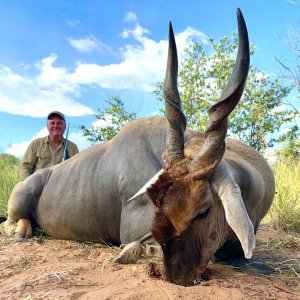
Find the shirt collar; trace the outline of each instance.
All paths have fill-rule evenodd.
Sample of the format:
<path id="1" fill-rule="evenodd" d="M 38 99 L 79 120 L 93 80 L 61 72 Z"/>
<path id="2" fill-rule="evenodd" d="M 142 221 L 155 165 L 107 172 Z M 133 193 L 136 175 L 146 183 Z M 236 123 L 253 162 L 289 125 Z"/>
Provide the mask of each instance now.
<path id="1" fill-rule="evenodd" d="M 46 136 L 45 138 L 44 136 L 43 143 L 48 144 L 46 143 L 50 143 L 49 136 Z M 65 138 L 63 138 L 62 145 L 65 145 Z"/>

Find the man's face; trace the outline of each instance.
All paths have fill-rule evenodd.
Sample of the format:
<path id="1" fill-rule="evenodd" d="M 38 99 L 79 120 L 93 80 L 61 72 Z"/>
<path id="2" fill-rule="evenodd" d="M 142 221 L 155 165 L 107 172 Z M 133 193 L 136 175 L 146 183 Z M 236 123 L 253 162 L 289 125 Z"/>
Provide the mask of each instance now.
<path id="1" fill-rule="evenodd" d="M 60 137 L 62 138 L 66 128 L 66 125 L 64 121 L 60 118 L 56 116 L 52 116 L 47 122 L 47 128 L 49 132 L 50 137 Z"/>

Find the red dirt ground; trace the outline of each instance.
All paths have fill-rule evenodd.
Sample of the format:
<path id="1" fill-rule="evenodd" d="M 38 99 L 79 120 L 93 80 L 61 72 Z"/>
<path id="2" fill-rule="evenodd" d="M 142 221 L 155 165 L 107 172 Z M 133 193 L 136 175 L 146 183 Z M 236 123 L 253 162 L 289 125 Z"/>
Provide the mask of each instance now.
<path id="1" fill-rule="evenodd" d="M 210 280 L 191 287 L 176 286 L 155 277 L 159 277 L 159 272 L 156 268 L 161 266 L 161 262 L 145 259 L 134 265 L 120 265 L 111 263 L 110 259 L 120 251 L 116 248 L 111 248 L 98 244 L 56 240 L 47 238 L 37 238 L 24 242 L 17 242 L 0 235 L 0 299 L 108 299 L 149 299 L 153 300 L 176 299 L 210 299 L 219 300 L 228 299 L 232 300 L 239 299 L 300 299 L 300 282 L 299 275 L 294 267 L 300 264 L 299 245 L 279 247 L 274 244 L 278 234 L 274 231 L 264 228 L 258 234 L 258 246 L 253 258 L 263 259 L 281 272 L 269 276 L 245 274 L 233 267 L 215 264 L 209 264 Z"/>

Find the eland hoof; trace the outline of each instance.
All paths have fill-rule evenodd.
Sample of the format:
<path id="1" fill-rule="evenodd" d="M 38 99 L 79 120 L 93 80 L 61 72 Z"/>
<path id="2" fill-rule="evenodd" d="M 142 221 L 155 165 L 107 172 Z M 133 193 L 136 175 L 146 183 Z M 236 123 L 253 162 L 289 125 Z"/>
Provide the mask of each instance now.
<path id="1" fill-rule="evenodd" d="M 136 263 L 142 256 L 144 252 L 144 247 L 140 242 L 136 241 L 126 245 L 118 255 L 112 261 L 112 262 L 122 264 L 129 264 Z"/>
<path id="2" fill-rule="evenodd" d="M 11 221 L 8 218 L 3 224 L 3 232 L 5 236 L 9 237 L 13 237 L 15 233 L 17 225 L 16 223 Z"/>
<path id="3" fill-rule="evenodd" d="M 22 241 L 26 239 L 28 239 L 32 237 L 32 228 L 31 223 L 29 219 L 20 219 L 17 224 L 17 226 L 15 231 L 14 240 L 17 241 Z"/>

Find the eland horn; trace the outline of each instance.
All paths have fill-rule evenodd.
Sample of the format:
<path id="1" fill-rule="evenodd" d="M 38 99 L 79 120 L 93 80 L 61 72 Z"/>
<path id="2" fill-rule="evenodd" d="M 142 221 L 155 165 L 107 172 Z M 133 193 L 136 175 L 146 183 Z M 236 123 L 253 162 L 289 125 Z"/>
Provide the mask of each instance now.
<path id="1" fill-rule="evenodd" d="M 197 155 L 193 160 L 191 166 L 192 176 L 199 179 L 201 178 L 210 176 L 212 172 L 221 160 L 225 151 L 225 140 L 228 124 L 228 117 L 238 103 L 242 95 L 245 85 L 248 73 L 250 61 L 250 56 L 248 35 L 246 25 L 241 11 L 238 8 L 237 12 L 238 28 L 239 40 L 238 53 L 233 71 L 220 97 L 219 101 L 209 109 L 209 119 L 207 127 L 204 134 L 205 136 L 205 141 L 201 149 Z"/>
<path id="2" fill-rule="evenodd" d="M 167 142 L 167 146 L 165 154 L 165 164 L 170 165 L 173 161 L 179 160 L 183 158 L 184 137 L 184 133 L 186 126 L 186 119 L 181 109 L 181 104 L 180 97 L 177 86 L 178 70 L 178 61 L 176 45 L 174 34 L 171 22 L 170 21 L 169 30 L 169 44 L 167 65 L 165 78 L 164 83 L 163 92 L 165 100 L 165 106 L 166 116 L 168 120 Z"/>

